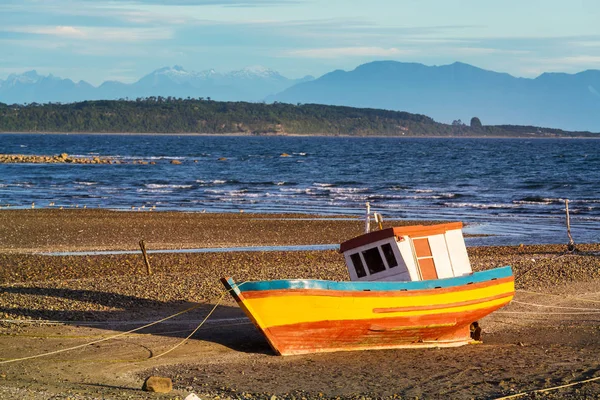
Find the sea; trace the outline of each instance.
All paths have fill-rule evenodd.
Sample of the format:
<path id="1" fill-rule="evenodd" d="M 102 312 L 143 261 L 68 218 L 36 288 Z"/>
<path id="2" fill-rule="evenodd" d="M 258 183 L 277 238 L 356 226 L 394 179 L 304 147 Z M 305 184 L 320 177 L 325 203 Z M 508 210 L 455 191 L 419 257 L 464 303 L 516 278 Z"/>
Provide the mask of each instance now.
<path id="1" fill-rule="evenodd" d="M 462 221 L 467 224 L 467 245 L 509 245 L 547 243 L 567 243 L 565 200 L 569 200 L 571 232 L 576 243 L 596 243 L 600 241 L 600 140 L 588 139 L 415 138 L 289 137 L 144 135 L 68 134 L 0 134 L 0 154 L 54 155 L 64 153 L 78 157 L 110 156 L 121 164 L 0 164 L 0 208 L 7 209 L 50 208 L 101 208 L 127 211 L 154 212 L 170 210 L 188 212 L 298 213 L 336 217 L 364 215 L 366 202 L 386 220 L 431 220 Z M 151 161 L 156 164 L 141 165 L 135 161 Z"/>

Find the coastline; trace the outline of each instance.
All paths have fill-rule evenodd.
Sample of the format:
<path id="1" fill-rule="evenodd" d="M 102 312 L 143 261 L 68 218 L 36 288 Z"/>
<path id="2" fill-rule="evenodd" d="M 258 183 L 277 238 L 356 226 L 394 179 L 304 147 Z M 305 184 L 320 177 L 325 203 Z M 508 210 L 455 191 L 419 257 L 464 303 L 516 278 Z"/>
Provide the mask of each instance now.
<path id="1" fill-rule="evenodd" d="M 117 136 L 165 136 L 206 137 L 254 137 L 258 138 L 275 137 L 309 137 L 332 138 L 395 138 L 410 139 L 414 138 L 461 139 L 594 139 L 592 140 L 600 139 L 600 132 L 595 136 L 487 136 L 475 135 L 471 136 L 443 135 L 359 135 L 337 134 L 268 134 L 236 133 L 220 133 L 216 134 L 206 133 L 172 133 L 164 132 L 160 133 L 126 132 L 10 132 L 0 132 L 0 135 L 64 135 Z"/>
<path id="2" fill-rule="evenodd" d="M 68 256 L 38 255 L 41 250 L 106 248 L 139 250 L 138 241 L 144 238 L 148 249 L 163 247 L 173 248 L 230 246 L 237 243 L 270 245 L 320 243 L 338 243 L 363 232 L 363 220 L 286 214 L 212 214 L 176 212 L 142 212 L 95 210 L 35 210 L 0 210 L 0 359 L 6 360 L 58 350 L 125 333 L 121 338 L 49 357 L 0 365 L 0 398 L 127 399 L 185 398 L 191 391 L 204 399 L 338 398 L 343 399 L 390 399 L 404 397 L 492 398 L 597 377 L 597 355 L 600 349 L 597 306 L 600 301 L 600 244 L 577 245 L 578 252 L 568 254 L 564 245 L 545 245 L 467 248 L 474 271 L 511 264 L 515 275 L 517 294 L 514 303 L 480 321 L 484 331 L 483 344 L 447 349 L 387 350 L 286 357 L 275 357 L 264 340 L 219 283 L 220 276 L 233 276 L 236 280 L 307 279 L 348 280 L 343 258 L 336 250 L 149 254 L 152 274 L 148 274 L 141 254 Z M 165 396 L 140 391 L 143 381 L 152 374 L 172 378 L 175 390 Z M 591 382 L 560 390 L 554 398 L 594 399 L 600 392 L 600 384 Z M 190 340 L 164 358 L 151 358 L 179 344 L 218 303 L 216 311 Z M 192 307 L 198 307 L 182 316 L 133 334 L 127 331 Z"/>

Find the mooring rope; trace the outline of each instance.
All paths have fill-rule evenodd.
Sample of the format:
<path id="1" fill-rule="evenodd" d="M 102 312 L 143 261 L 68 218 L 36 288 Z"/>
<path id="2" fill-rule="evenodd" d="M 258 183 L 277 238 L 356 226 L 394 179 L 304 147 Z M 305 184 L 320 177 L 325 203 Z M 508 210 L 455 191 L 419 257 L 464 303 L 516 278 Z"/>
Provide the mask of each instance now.
<path id="1" fill-rule="evenodd" d="M 45 353 L 24 357 L 19 358 L 0 361 L 0 364 L 5 364 L 32 359 L 38 358 L 70 351 L 106 341 L 132 333 L 157 324 L 188 312 L 198 308 L 202 305 L 200 304 L 194 306 L 180 312 L 137 328 L 124 332 L 87 343 L 67 348 Z"/>
<path id="2" fill-rule="evenodd" d="M 535 393 L 540 393 L 547 392 L 581 384 L 598 380 L 600 380 L 600 376 L 592 378 L 574 382 L 567 384 L 556 386 L 548 388 L 524 392 L 497 398 L 494 400 L 502 400 L 516 398 Z"/>
<path id="3" fill-rule="evenodd" d="M 216 309 L 223 299 L 228 293 L 228 291 L 223 293 L 217 302 L 211 310 L 194 330 L 184 339 L 176 345 L 164 352 L 155 356 L 150 357 L 149 359 L 155 359 L 163 356 L 171 352 L 188 341 L 202 326 L 212 314 Z"/>
<path id="4" fill-rule="evenodd" d="M 543 296 L 550 296 L 559 297 L 564 299 L 568 298 L 569 299 L 577 300 L 586 302 L 599 303 L 600 303 L 600 300 L 595 300 L 580 298 L 581 297 L 567 296 L 547 293 L 543 293 L 530 291 L 520 289 L 516 292 L 531 294 Z"/>
<path id="5" fill-rule="evenodd" d="M 563 306 L 547 305 L 525 302 L 514 300 L 510 302 L 513 303 L 531 306 L 540 307 L 550 308 L 565 309 L 569 309 L 581 311 L 595 311 L 600 312 L 600 308 L 587 308 L 571 307 Z"/>
<path id="6" fill-rule="evenodd" d="M 0 365 L 44 357 L 74 350 L 82 348 L 99 343 L 127 335 L 132 333 L 168 320 L 198 308 L 204 304 L 198 304 L 194 306 L 169 316 L 142 326 L 128 331 L 76 346 L 31 356 L 5 360 L 0 361 Z M 160 357 L 172 351 L 187 341 L 193 334 L 197 332 L 200 328 L 212 314 L 228 292 L 237 289 L 248 281 L 243 282 L 235 285 L 226 291 L 222 293 L 218 301 L 215 305 L 199 325 L 195 328 L 193 332 L 177 345 L 165 352 L 153 357 L 148 358 L 146 360 Z"/>

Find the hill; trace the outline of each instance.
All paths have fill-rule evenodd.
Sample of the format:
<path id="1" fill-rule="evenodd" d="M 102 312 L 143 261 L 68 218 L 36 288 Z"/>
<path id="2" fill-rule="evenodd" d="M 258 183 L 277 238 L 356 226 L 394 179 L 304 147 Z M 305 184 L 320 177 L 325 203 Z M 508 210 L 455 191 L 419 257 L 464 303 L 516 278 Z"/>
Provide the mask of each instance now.
<path id="1" fill-rule="evenodd" d="M 450 124 L 439 123 L 424 115 L 389 110 L 308 104 L 296 105 L 281 103 L 270 104 L 239 102 L 221 102 L 210 100 L 151 97 L 134 101 L 89 101 L 67 104 L 53 104 L 7 105 L 0 102 L 0 132 L 77 132 L 100 133 L 149 133 L 270 134 L 339 135 L 362 136 L 376 135 L 381 136 L 503 136 L 548 137 L 599 136 L 589 132 L 574 132 L 529 126 L 496 126 L 482 125 L 478 117 L 468 126 L 458 120 Z"/>

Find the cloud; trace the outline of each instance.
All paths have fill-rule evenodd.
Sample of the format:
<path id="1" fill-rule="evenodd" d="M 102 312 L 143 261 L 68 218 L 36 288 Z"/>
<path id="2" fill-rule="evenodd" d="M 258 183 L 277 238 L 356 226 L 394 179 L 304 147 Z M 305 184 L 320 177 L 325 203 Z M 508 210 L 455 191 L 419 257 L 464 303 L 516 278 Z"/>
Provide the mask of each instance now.
<path id="1" fill-rule="evenodd" d="M 79 29 L 75 28 L 71 26 L 58 26 L 54 28 L 54 33 L 59 36 L 76 37 L 80 37 L 85 36 L 84 32 Z"/>
<path id="2" fill-rule="evenodd" d="M 278 6 L 303 3 L 303 1 L 297 0 L 129 0 L 122 3 L 150 5 L 169 6 L 219 6 L 242 7 Z M 96 0 L 87 0 L 87 2 L 93 3 Z"/>
<path id="3" fill-rule="evenodd" d="M 320 48 L 308 49 L 292 50 L 287 52 L 287 55 L 291 56 L 309 58 L 329 58 L 352 57 L 362 57 L 366 56 L 381 57 L 397 56 L 412 53 L 412 51 L 402 50 L 395 48 L 367 47 L 340 47 L 338 48 Z"/>
<path id="4" fill-rule="evenodd" d="M 553 61 L 569 65 L 587 65 L 591 64 L 600 65 L 600 55 L 581 55 L 577 56 L 571 56 L 559 58 Z"/>
<path id="5" fill-rule="evenodd" d="M 0 27 L 0 31 L 8 32 L 29 34 L 44 35 L 64 37 L 71 37 L 82 38 L 86 36 L 83 30 L 76 28 L 72 26 L 6 26 L 4 27 Z"/>
<path id="6" fill-rule="evenodd" d="M 475 47 L 456 47 L 452 48 L 448 48 L 448 52 L 455 54 L 462 55 L 480 55 L 499 54 L 522 55 L 530 54 L 531 52 L 527 50 L 515 50 L 495 48 Z"/>
<path id="7" fill-rule="evenodd" d="M 48 36 L 52 36 L 71 39 L 84 40 L 98 42 L 135 42 L 170 39 L 175 35 L 170 29 L 160 28 L 129 28 L 107 27 L 84 27 L 62 26 L 5 26 L 0 28 L 0 32 L 8 32 L 35 35 Z"/>

